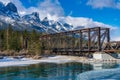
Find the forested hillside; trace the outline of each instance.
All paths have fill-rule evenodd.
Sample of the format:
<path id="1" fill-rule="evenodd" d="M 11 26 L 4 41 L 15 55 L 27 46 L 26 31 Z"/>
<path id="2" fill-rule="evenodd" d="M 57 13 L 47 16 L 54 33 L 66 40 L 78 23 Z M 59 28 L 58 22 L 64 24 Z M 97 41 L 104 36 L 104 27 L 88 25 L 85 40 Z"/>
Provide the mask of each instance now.
<path id="1" fill-rule="evenodd" d="M 20 31 L 13 30 L 11 26 L 9 25 L 10 26 L 6 29 L 2 30 L 0 30 L 0 51 L 2 52 L 6 52 L 6 54 L 12 54 L 10 55 L 15 54 L 20 54 L 20 52 L 23 53 L 25 53 L 33 55 L 41 54 L 41 43 L 39 38 L 40 38 L 41 33 L 37 32 L 34 30 L 31 32 L 26 31 L 28 30 Z"/>

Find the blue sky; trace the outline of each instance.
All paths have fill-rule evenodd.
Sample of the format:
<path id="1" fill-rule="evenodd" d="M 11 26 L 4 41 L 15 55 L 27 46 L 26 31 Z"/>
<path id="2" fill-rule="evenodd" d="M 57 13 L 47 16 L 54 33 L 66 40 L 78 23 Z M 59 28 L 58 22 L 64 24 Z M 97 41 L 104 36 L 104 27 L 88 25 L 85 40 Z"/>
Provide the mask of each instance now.
<path id="1" fill-rule="evenodd" d="M 58 0 L 60 4 L 64 10 L 64 15 L 67 16 L 69 15 L 75 17 L 84 17 L 91 18 L 96 21 L 106 23 L 104 24 L 109 24 L 113 26 L 120 26 L 120 7 L 118 8 L 114 7 L 113 8 L 111 3 L 111 8 L 109 5 L 106 0 L 100 0 L 96 0 L 96 2 L 103 1 L 103 3 L 106 1 L 106 6 L 101 4 L 101 6 L 95 7 L 94 8 L 94 4 L 92 5 L 93 4 L 88 4 L 89 1 L 90 3 L 90 1 L 94 3 L 95 0 Z M 26 8 L 28 8 L 32 6 L 36 7 L 40 4 L 37 3 L 40 3 L 44 1 L 45 0 L 20 0 Z M 110 2 L 115 3 L 119 2 L 119 0 L 107 0 Z M 56 0 L 50 0 L 53 2 Z M 96 3 L 96 5 L 98 4 L 100 3 Z"/>
<path id="2" fill-rule="evenodd" d="M 49 19 L 58 20 L 58 18 L 62 19 L 62 20 L 71 24 L 75 26 L 82 26 L 91 27 L 100 26 L 109 27 L 114 30 L 111 31 L 113 41 L 114 40 L 120 40 L 120 0 L 0 0 L 1 1 L 5 3 L 10 1 L 14 3 L 17 7 L 18 8 L 18 12 L 22 15 L 29 14 L 36 11 L 37 12 L 39 12 L 40 16 L 41 20 L 42 19 L 47 16 Z"/>

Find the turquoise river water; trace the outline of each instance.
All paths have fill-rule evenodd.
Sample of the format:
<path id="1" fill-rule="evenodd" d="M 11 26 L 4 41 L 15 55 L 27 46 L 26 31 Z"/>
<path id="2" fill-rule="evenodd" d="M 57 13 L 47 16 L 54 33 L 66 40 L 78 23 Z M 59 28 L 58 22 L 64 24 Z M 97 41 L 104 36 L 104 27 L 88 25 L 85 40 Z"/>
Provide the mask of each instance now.
<path id="1" fill-rule="evenodd" d="M 95 65 L 79 63 L 67 63 L 61 64 L 45 63 L 39 63 L 41 64 L 28 65 L 24 66 L 20 66 L 4 67 L 0 67 L 0 80 L 120 80 L 120 75 L 119 77 L 120 73 L 119 64 L 115 63 L 105 64 L 106 63 L 102 64 L 95 64 Z M 100 74 L 104 74 L 105 75 L 100 75 Z M 109 74 L 110 73 L 112 74 Z"/>

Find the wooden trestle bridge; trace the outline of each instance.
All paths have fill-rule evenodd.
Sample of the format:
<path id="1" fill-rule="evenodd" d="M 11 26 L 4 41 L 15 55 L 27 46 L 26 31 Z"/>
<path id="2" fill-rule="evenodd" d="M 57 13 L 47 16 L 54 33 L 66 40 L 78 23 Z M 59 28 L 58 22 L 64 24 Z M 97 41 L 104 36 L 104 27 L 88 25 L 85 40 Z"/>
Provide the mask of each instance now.
<path id="1" fill-rule="evenodd" d="M 70 31 L 57 33 L 52 34 L 48 34 L 44 35 L 40 38 L 42 43 L 42 46 L 44 53 L 49 53 L 47 54 L 51 53 L 52 55 L 52 53 L 57 54 L 79 54 L 88 53 L 101 52 L 112 53 L 116 52 L 120 52 L 120 41 L 112 41 L 111 43 L 110 38 L 110 29 L 108 28 L 99 27 L 95 27 L 93 28 L 89 28 L 77 30 Z"/>

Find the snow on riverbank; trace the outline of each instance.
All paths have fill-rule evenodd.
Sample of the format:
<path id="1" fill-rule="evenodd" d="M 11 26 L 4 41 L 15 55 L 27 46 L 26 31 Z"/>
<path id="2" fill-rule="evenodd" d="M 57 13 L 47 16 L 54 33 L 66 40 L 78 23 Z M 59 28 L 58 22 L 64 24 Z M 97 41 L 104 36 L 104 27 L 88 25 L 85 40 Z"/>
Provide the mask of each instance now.
<path id="1" fill-rule="evenodd" d="M 47 57 L 36 60 L 29 58 L 16 59 L 14 58 L 9 57 L 5 57 L 2 59 L 0 59 L 0 67 L 13 66 L 21 66 L 33 64 L 36 64 L 44 62 L 51 63 L 59 63 L 57 64 L 62 63 L 73 62 L 77 62 L 79 60 L 83 60 L 79 57 L 67 56 L 57 56 L 53 57 Z"/>
<path id="2" fill-rule="evenodd" d="M 53 57 L 44 57 L 40 59 L 34 60 L 36 59 L 29 58 L 25 58 L 17 59 L 8 57 L 4 57 L 4 59 L 0 59 L 0 67 L 11 66 L 21 66 L 33 64 L 36 64 L 44 62 L 45 63 L 57 63 L 58 64 L 72 62 L 77 62 L 88 63 L 92 63 L 90 64 L 95 63 L 100 63 L 104 61 L 99 61 L 98 59 L 98 61 L 93 59 L 89 59 L 84 57 L 70 56 L 55 56 Z"/>
<path id="3" fill-rule="evenodd" d="M 6 57 L 2 59 L 0 59 L 0 67 L 13 66 L 19 66 L 32 64 L 36 64 L 37 62 L 32 60 L 32 59 L 25 58 L 19 59 L 9 58 L 11 57 Z"/>

